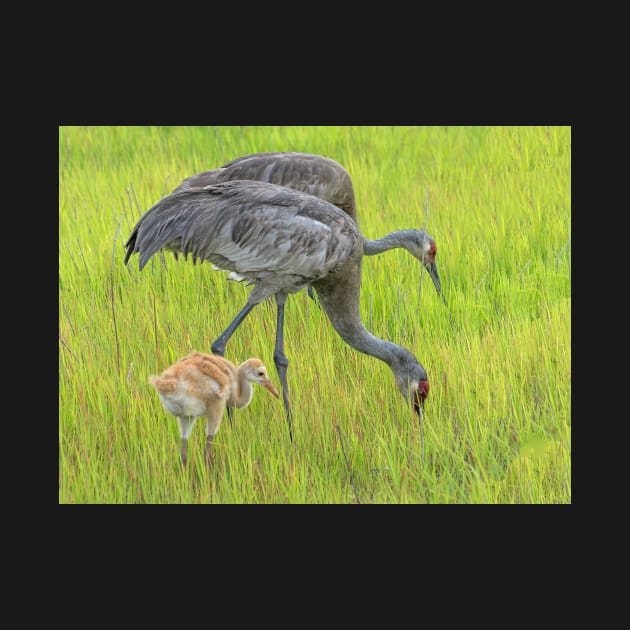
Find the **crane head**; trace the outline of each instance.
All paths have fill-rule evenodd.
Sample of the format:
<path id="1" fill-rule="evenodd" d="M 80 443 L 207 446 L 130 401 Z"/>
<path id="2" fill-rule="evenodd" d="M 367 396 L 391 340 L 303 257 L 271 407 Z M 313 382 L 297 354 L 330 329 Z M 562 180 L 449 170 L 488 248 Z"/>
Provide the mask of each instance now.
<path id="1" fill-rule="evenodd" d="M 435 260 L 437 249 L 435 241 L 429 237 L 423 244 L 423 252 L 422 263 L 429 274 L 439 295 L 441 295 L 441 284 Z"/>
<path id="2" fill-rule="evenodd" d="M 416 359 L 405 351 L 404 355 L 400 353 L 404 359 L 400 365 L 393 364 L 392 368 L 394 371 L 397 386 L 401 394 L 412 404 L 414 410 L 420 417 L 423 411 L 424 405 L 429 393 L 429 383 L 426 371 L 422 365 L 418 363 Z"/>
<path id="3" fill-rule="evenodd" d="M 414 409 L 418 415 L 421 415 L 424 407 L 424 403 L 428 395 L 430 389 L 428 380 L 419 381 L 415 390 L 412 397 L 413 405 Z"/>
<path id="4" fill-rule="evenodd" d="M 437 247 L 435 241 L 425 230 L 411 229 L 409 230 L 403 230 L 394 234 L 397 234 L 402 246 L 406 248 L 423 266 L 429 274 L 438 293 L 441 297 L 441 284 L 435 260 L 436 259 Z"/>

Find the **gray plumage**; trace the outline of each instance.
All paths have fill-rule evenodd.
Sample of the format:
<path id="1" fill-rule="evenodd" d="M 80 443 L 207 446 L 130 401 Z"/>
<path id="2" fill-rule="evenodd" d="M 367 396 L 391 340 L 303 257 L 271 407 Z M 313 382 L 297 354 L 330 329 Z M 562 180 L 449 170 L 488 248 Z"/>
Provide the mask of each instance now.
<path id="1" fill-rule="evenodd" d="M 280 291 L 295 293 L 307 284 L 334 272 L 349 259 L 362 256 L 362 245 L 358 227 L 337 208 L 318 198 L 271 184 L 238 180 L 201 188 L 192 188 L 169 195 L 153 206 L 139 221 L 127 244 L 126 263 L 133 252 L 140 253 L 140 271 L 145 266 L 152 255 L 162 249 L 212 262 L 219 268 L 232 271 L 255 285 L 249 301 L 255 304 Z"/>
<path id="2" fill-rule="evenodd" d="M 234 180 L 251 180 L 272 183 L 310 194 L 330 202 L 343 210 L 358 223 L 353 186 L 348 172 L 336 161 L 323 156 L 296 152 L 265 152 L 239 157 L 227 163 L 222 167 L 197 174 L 186 179 L 172 192 Z"/>
<path id="3" fill-rule="evenodd" d="M 236 180 L 199 188 L 184 189 L 165 197 L 148 210 L 138 222 L 126 244 L 125 264 L 133 253 L 139 253 L 141 270 L 153 254 L 162 249 L 212 262 L 220 268 L 237 273 L 254 286 L 246 305 L 212 345 L 212 352 L 223 355 L 228 339 L 255 305 L 273 294 L 279 307 L 274 358 L 283 390 L 283 397 L 291 431 L 291 415 L 286 378 L 287 358 L 284 352 L 283 329 L 284 305 L 287 295 L 299 291 L 310 283 L 316 288 L 322 307 L 338 334 L 348 343 L 361 352 L 374 356 L 387 363 L 393 371 L 398 388 L 420 415 L 429 387 L 425 369 L 407 349 L 378 338 L 366 330 L 360 318 L 359 305 L 363 240 L 356 224 L 347 214 L 334 205 L 317 197 L 274 184 L 255 181 Z"/>
<path id="4" fill-rule="evenodd" d="M 296 152 L 266 152 L 243 156 L 229 162 L 222 167 L 197 174 L 185 179 L 173 192 L 234 180 L 252 180 L 273 183 L 316 196 L 333 204 L 344 211 L 359 225 L 354 191 L 350 175 L 343 166 L 334 160 L 323 156 Z M 433 239 L 425 230 L 409 229 L 396 231 L 380 239 L 371 240 L 361 236 L 364 246 L 363 255 L 376 255 L 395 248 L 404 248 L 422 264 L 429 274 L 439 295 L 441 295 L 441 284 L 435 260 L 437 248 Z"/>

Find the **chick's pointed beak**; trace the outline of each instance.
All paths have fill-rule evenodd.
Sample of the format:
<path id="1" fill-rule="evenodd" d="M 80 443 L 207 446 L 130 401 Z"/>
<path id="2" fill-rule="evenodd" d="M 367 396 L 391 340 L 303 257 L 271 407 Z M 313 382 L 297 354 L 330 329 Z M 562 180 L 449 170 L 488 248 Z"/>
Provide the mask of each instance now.
<path id="1" fill-rule="evenodd" d="M 268 378 L 266 378 L 262 380 L 261 384 L 276 397 L 279 398 L 280 396 L 278 391 Z"/>
<path id="2" fill-rule="evenodd" d="M 429 274 L 435 286 L 438 295 L 441 295 L 441 283 L 437 269 L 436 262 L 430 262 L 425 264 L 425 268 Z"/>

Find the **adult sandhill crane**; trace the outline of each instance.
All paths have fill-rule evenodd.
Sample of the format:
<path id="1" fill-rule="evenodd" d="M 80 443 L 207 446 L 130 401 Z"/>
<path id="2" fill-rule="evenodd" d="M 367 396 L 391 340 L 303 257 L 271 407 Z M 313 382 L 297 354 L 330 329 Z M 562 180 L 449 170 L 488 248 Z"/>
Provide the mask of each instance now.
<path id="1" fill-rule="evenodd" d="M 265 152 L 240 157 L 227 163 L 222 167 L 197 174 L 185 179 L 173 192 L 234 180 L 253 180 L 273 183 L 314 195 L 335 205 L 346 212 L 358 224 L 355 196 L 351 179 L 346 169 L 337 162 L 324 156 L 295 152 Z M 441 295 L 441 284 L 435 260 L 437 250 L 435 241 L 423 230 L 412 229 L 394 231 L 383 238 L 375 240 L 363 239 L 363 254 L 369 256 L 376 255 L 395 248 L 404 248 L 422 264 L 429 274 L 439 295 Z"/>
<path id="2" fill-rule="evenodd" d="M 356 223 L 336 206 L 317 197 L 274 184 L 244 180 L 237 180 L 173 193 L 159 201 L 140 218 L 126 244 L 125 264 L 134 252 L 139 253 L 139 269 L 143 269 L 152 255 L 162 249 L 212 262 L 221 269 L 232 271 L 254 285 L 246 304 L 211 346 L 213 354 L 223 355 L 228 340 L 256 304 L 273 295 L 277 304 L 277 322 L 274 361 L 280 378 L 290 435 L 292 440 L 292 420 L 286 375 L 288 364 L 283 337 L 284 307 L 288 294 L 297 292 L 310 283 L 317 289 L 320 304 L 338 334 L 355 349 L 384 361 L 392 369 L 398 389 L 420 415 L 430 387 L 425 369 L 407 349 L 379 338 L 366 331 L 360 316 L 359 304 L 363 239 Z"/>
<path id="3" fill-rule="evenodd" d="M 187 444 L 198 416 L 207 416 L 206 433 L 206 458 L 210 461 L 212 454 L 212 442 L 219 428 L 226 405 L 244 409 L 253 399 L 253 383 L 260 384 L 271 392 L 274 396 L 279 397 L 279 393 L 269 379 L 263 362 L 257 358 L 250 358 L 237 367 L 223 357 L 194 351 L 192 354 L 178 361 L 158 375 L 151 375 L 148 380 L 154 386 L 165 409 L 170 413 L 176 415 L 180 437 L 182 441 L 180 454 L 183 465 L 187 464 Z"/>

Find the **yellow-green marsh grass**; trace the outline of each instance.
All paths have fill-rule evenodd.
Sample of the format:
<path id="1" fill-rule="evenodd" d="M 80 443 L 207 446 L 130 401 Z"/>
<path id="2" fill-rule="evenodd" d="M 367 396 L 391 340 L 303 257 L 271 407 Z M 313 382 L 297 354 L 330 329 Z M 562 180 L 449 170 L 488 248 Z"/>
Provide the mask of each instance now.
<path id="1" fill-rule="evenodd" d="M 570 361 L 571 357 L 571 129 L 563 127 L 59 127 L 59 503 L 528 503 L 571 503 Z M 291 445 L 282 402 L 257 392 L 248 408 L 236 412 L 233 424 L 225 418 L 215 439 L 215 468 L 208 470 L 203 457 L 205 435 L 198 422 L 189 444 L 189 467 L 181 468 L 176 420 L 164 412 L 147 378 L 193 350 L 205 351 L 245 303 L 249 289 L 205 265 L 156 255 L 140 274 L 136 255 L 125 268 L 123 244 L 140 215 L 184 178 L 244 154 L 262 151 L 301 151 L 329 156 L 346 166 L 354 184 L 360 228 L 367 238 L 377 238 L 399 228 L 426 228 L 438 244 L 437 262 L 447 306 L 442 303 L 418 262 L 401 249 L 363 260 L 361 313 L 368 330 L 410 349 L 427 369 L 431 386 L 424 421 L 424 459 L 417 418 L 399 394 L 388 366 L 353 350 L 337 336 L 321 309 L 302 292 L 289 298 L 285 312 L 285 339 L 295 438 Z M 269 301 L 256 307 L 229 342 L 225 357 L 237 363 L 256 355 L 268 366 L 270 378 L 279 386 L 273 366 L 276 305 Z M 429 188 L 428 218 L 424 203 Z"/>

